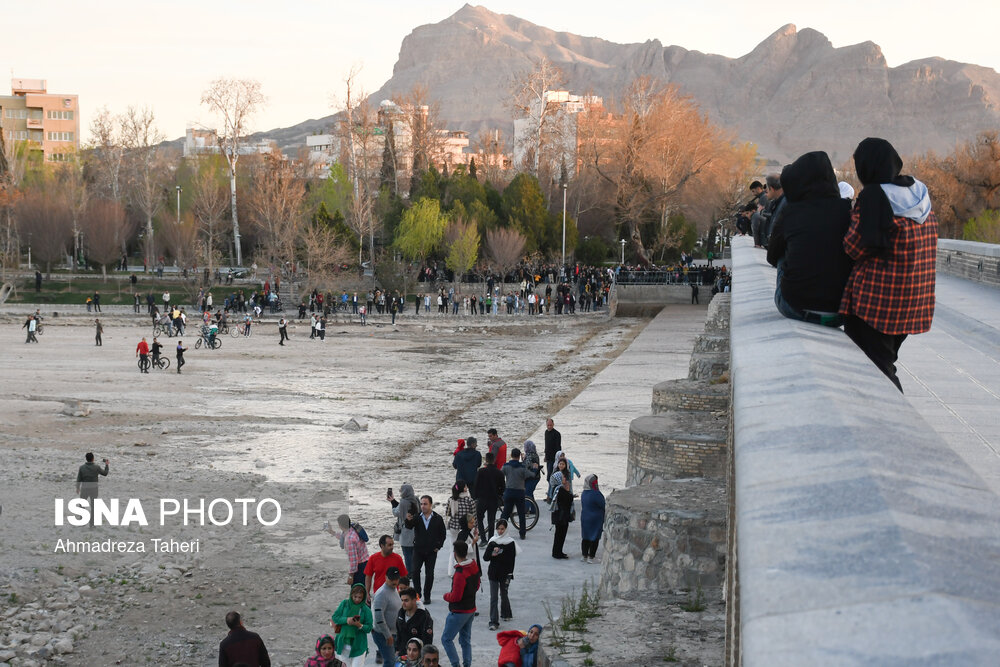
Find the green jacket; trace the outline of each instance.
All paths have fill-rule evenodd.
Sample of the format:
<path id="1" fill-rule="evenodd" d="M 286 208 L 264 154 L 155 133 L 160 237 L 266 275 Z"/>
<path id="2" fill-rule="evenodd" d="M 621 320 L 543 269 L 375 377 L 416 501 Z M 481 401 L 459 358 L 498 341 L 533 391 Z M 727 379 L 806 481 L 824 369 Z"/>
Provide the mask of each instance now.
<path id="1" fill-rule="evenodd" d="M 368 650 L 368 635 L 373 629 L 373 617 L 371 609 L 365 603 L 355 604 L 348 598 L 341 602 L 332 617 L 333 622 L 341 626 L 341 630 L 337 634 L 335 640 L 335 650 L 338 655 L 342 654 L 343 648 L 346 644 L 351 644 L 351 651 L 349 657 L 354 658 L 366 654 Z M 356 615 L 360 616 L 362 627 L 358 628 L 347 624 L 347 620 Z"/>

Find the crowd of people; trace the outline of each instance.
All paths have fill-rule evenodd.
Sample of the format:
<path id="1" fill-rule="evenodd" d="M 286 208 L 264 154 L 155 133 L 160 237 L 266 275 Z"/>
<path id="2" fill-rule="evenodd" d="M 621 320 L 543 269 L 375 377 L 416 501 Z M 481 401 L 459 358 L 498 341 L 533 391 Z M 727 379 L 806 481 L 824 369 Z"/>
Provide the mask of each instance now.
<path id="1" fill-rule="evenodd" d="M 521 542 L 527 539 L 526 499 L 548 509 L 555 531 L 551 551 L 557 561 L 570 558 L 564 551 L 567 528 L 577 515 L 577 498 L 572 481 L 581 474 L 564 452 L 561 435 L 550 418 L 546 423 L 544 451 L 540 453 L 532 440 L 510 449 L 494 428 L 488 430 L 483 454 L 474 435 L 460 440 L 450 458 L 456 477 L 441 515 L 430 495 L 418 495 L 410 482 L 400 484 L 398 499 L 391 487 L 386 494 L 394 530 L 378 537 L 376 551 L 365 528 L 343 513 L 334 525 L 323 526 L 346 553 L 348 562 L 347 593 L 330 616 L 331 633 L 319 637 L 305 667 L 356 667 L 364 664 L 369 652 L 375 652 L 379 664 L 407 667 L 439 665 L 442 651 L 451 665 L 468 667 L 472 661 L 472 628 L 478 616 L 477 601 L 480 590 L 489 589 L 487 625 L 495 635 L 498 667 L 536 667 L 542 626 L 528 623 L 525 629 L 514 627 L 515 609 L 509 589 L 518 569 L 526 567 Z M 593 564 L 602 535 L 605 505 L 596 474 L 587 475 L 579 502 L 581 530 L 580 561 Z M 219 665 L 270 665 L 266 649 L 259 635 L 246 630 L 237 611 L 225 618 L 230 632 L 220 645 Z M 434 595 L 436 564 L 440 553 L 446 554 L 449 582 L 443 595 Z M 440 600 L 448 605 L 443 627 L 438 630 L 428 609 Z M 534 500 L 534 490 L 544 477 L 547 490 L 544 499 Z"/>
<path id="2" fill-rule="evenodd" d="M 902 172 L 903 162 L 893 146 L 882 138 L 868 138 L 859 143 L 853 154 L 856 174 L 863 187 L 857 198 L 851 184 L 839 182 L 827 153 L 820 151 L 805 153 L 778 173 L 766 176 L 766 185 L 756 181 L 750 185 L 755 198 L 741 209 L 737 222 L 738 232 L 753 235 L 755 246 L 766 250 L 768 262 L 778 268 L 774 299 L 777 310 L 785 317 L 824 326 L 843 327 L 846 334 L 899 390 L 903 390 L 895 369 L 900 347 L 908 335 L 929 331 L 934 314 L 937 226 L 927 186 Z"/>

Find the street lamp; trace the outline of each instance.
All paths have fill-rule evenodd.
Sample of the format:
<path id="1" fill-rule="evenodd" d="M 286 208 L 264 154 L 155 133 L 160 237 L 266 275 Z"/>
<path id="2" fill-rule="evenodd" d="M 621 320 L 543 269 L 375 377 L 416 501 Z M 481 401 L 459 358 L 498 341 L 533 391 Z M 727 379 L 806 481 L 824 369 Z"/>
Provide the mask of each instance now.
<path id="1" fill-rule="evenodd" d="M 180 197 L 182 190 L 181 186 L 177 185 L 176 188 L 177 203 L 176 212 L 176 224 L 179 225 L 180 223 Z"/>
<path id="2" fill-rule="evenodd" d="M 565 259 L 566 245 L 566 212 L 567 190 L 567 183 L 562 183 L 563 197 L 562 235 L 562 266 L 565 270 L 566 263 Z"/>
<path id="3" fill-rule="evenodd" d="M 624 254 L 626 242 L 625 239 L 621 239 L 620 243 L 621 245 L 621 261 L 620 263 L 623 267 L 624 263 Z"/>

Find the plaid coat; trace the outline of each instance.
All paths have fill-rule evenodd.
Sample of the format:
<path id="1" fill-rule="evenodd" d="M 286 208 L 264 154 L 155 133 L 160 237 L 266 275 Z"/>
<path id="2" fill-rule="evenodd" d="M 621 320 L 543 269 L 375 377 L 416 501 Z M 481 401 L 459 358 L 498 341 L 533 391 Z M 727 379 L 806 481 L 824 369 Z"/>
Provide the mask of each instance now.
<path id="1" fill-rule="evenodd" d="M 840 314 L 854 314 L 879 332 L 891 335 L 922 333 L 930 329 L 935 308 L 935 278 L 938 229 L 936 218 L 933 211 L 922 225 L 905 217 L 894 217 L 890 248 L 880 257 L 862 247 L 859 223 L 859 212 L 856 207 L 852 214 L 852 220 L 844 239 L 844 249 L 855 263 L 846 285 L 839 309 Z"/>

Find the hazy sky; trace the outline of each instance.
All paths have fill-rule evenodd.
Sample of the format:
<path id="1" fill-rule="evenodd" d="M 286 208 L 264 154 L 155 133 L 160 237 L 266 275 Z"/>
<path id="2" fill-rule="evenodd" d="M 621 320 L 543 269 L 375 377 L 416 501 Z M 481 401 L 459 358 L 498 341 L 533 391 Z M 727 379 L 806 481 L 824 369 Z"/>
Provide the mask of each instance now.
<path id="1" fill-rule="evenodd" d="M 104 104 L 117 113 L 131 104 L 152 107 L 167 138 L 182 136 L 187 122 L 214 123 L 210 113 L 198 101 L 210 81 L 221 76 L 251 77 L 261 81 L 268 102 L 254 121 L 255 130 L 273 129 L 333 113 L 345 74 L 355 62 L 363 67 L 360 78 L 366 91 L 375 92 L 391 75 L 402 39 L 416 26 L 441 21 L 463 6 L 459 0 L 370 0 L 363 2 L 288 0 L 281 2 L 254 0 L 96 0 L 90 3 L 73 0 L 8 0 L 0 46 L 0 69 L 16 77 L 47 79 L 50 92 L 80 94 L 82 138 L 86 141 L 92 111 Z M 1000 69 L 996 32 L 1000 23 L 1000 1 L 911 1 L 858 0 L 752 3 L 745 0 L 619 0 L 601 2 L 550 0 L 495 0 L 484 6 L 495 12 L 515 15 L 548 28 L 625 43 L 650 40 L 738 58 L 787 22 L 821 31 L 838 47 L 870 40 L 880 45 L 890 66 L 931 55 Z"/>

